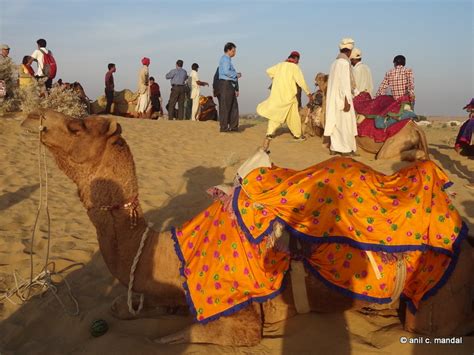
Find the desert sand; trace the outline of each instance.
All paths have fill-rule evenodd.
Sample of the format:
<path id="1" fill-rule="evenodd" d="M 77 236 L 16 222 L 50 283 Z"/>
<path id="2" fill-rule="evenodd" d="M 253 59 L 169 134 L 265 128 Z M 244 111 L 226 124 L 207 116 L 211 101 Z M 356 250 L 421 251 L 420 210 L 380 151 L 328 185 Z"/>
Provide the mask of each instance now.
<path id="1" fill-rule="evenodd" d="M 51 245 L 50 260 L 55 262 L 57 270 L 76 264 L 63 274 L 79 304 L 79 316 L 68 315 L 50 292 L 34 297 L 26 303 L 16 305 L 6 300 L 0 302 L 0 354 L 190 354 L 447 354 L 471 354 L 474 348 L 474 336 L 464 336 L 462 345 L 428 345 L 400 344 L 400 336 L 417 337 L 404 331 L 397 317 L 368 316 L 353 312 L 334 314 L 312 314 L 300 315 L 265 330 L 262 344 L 252 348 L 233 348 L 210 345 L 162 345 L 152 342 L 154 338 L 172 333 L 192 321 L 188 316 L 164 315 L 153 319 L 117 320 L 110 315 L 109 308 L 115 297 L 126 293 L 126 288 L 116 282 L 107 269 L 99 252 L 95 230 L 78 198 L 75 185 L 59 170 L 47 153 L 49 177 L 49 208 L 51 216 Z M 148 219 L 158 231 L 183 223 L 208 205 L 212 199 L 205 192 L 208 187 L 231 181 L 238 167 L 262 143 L 266 128 L 265 120 L 242 119 L 240 133 L 219 133 L 217 122 L 157 121 L 118 118 L 127 141 L 134 155 L 140 188 L 140 201 Z M 14 270 L 24 279 L 30 276 L 30 239 L 39 200 L 38 155 L 38 139 L 20 129 L 21 114 L 0 118 L 0 292 L 14 286 Z M 468 190 L 463 185 L 474 182 L 474 161 L 457 155 L 452 147 L 458 129 L 437 120 L 431 128 L 425 128 L 432 159 L 447 172 L 454 184 L 450 190 L 458 195 L 454 202 L 472 232 L 474 228 L 474 190 Z M 286 129 L 271 145 L 271 157 L 276 165 L 300 169 L 330 158 L 320 138 L 310 138 L 305 142 L 294 142 Z M 41 269 L 46 250 L 46 219 L 42 213 L 40 231 L 36 237 L 33 258 L 36 272 Z M 390 173 L 407 164 L 397 161 L 376 161 L 372 155 L 361 152 L 359 160 L 384 173 Z M 96 339 L 88 332 L 94 319 L 106 319 L 110 331 Z M 66 284 L 58 278 L 58 293 L 68 311 L 75 307 L 68 297 Z"/>

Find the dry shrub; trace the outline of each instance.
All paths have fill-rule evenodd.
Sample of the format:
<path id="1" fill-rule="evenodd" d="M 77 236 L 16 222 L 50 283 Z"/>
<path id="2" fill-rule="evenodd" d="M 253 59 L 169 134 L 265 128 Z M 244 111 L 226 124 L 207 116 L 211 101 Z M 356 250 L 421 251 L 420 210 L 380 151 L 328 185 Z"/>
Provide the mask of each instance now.
<path id="1" fill-rule="evenodd" d="M 72 88 L 60 87 L 53 87 L 47 96 L 42 93 L 42 85 L 36 83 L 25 88 L 20 89 L 21 105 L 21 110 L 26 113 L 33 111 L 38 108 L 51 109 L 65 114 L 75 118 L 84 118 L 87 114 L 87 107 L 81 100 L 77 92 L 75 92 Z"/>
<path id="2" fill-rule="evenodd" d="M 18 88 L 18 67 L 10 60 L 5 60 L 0 63 L 0 80 L 5 81 L 6 89 L 6 97 L 0 100 L 0 115 L 9 112 L 18 111 L 20 102 L 19 103 Z"/>

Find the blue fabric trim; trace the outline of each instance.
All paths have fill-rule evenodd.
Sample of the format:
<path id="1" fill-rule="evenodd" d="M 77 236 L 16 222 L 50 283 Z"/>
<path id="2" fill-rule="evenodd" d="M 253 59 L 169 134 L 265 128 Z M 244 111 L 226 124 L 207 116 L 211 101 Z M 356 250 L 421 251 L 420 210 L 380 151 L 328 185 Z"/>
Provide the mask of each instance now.
<path id="1" fill-rule="evenodd" d="M 240 212 L 238 208 L 238 200 L 242 187 L 240 186 L 235 189 L 232 203 L 235 216 L 236 216 L 238 225 L 244 233 L 250 243 L 254 244 L 258 244 L 262 242 L 263 238 L 270 234 L 273 230 L 273 225 L 279 218 L 277 217 L 271 221 L 265 231 L 260 234 L 257 238 L 254 238 L 249 230 L 245 224 L 243 220 Z"/>
<path id="2" fill-rule="evenodd" d="M 187 283 L 185 280 L 182 285 L 184 289 L 186 298 L 190 311 L 194 318 L 198 323 L 205 324 L 211 321 L 216 320 L 223 316 L 228 316 L 233 314 L 239 311 L 248 306 L 255 301 L 255 302 L 262 303 L 268 300 L 272 299 L 280 294 L 286 288 L 287 280 L 287 274 L 286 274 L 279 289 L 272 293 L 266 296 L 257 297 L 253 297 L 230 308 L 224 311 L 202 320 L 197 320 L 197 312 L 194 304 L 191 297 Z M 180 275 L 187 279 L 184 271 L 186 263 L 179 244 L 176 233 L 176 228 L 172 226 L 171 231 L 171 236 L 174 242 L 175 251 L 181 263 L 180 271 Z"/>
<path id="3" fill-rule="evenodd" d="M 408 245 L 394 246 L 378 244 L 366 243 L 359 242 L 347 237 L 341 236 L 319 237 L 311 236 L 297 230 L 285 223 L 287 228 L 292 236 L 314 244 L 333 243 L 346 244 L 361 250 L 372 251 L 379 251 L 391 253 L 396 253 L 408 251 L 424 251 L 431 250 L 448 256 L 452 256 L 452 252 L 443 248 L 431 246 L 425 244 L 419 245 Z"/>
<path id="4" fill-rule="evenodd" d="M 433 287 L 422 296 L 421 301 L 425 301 L 430 297 L 435 295 L 446 283 L 452 274 L 456 266 L 459 256 L 462 241 L 467 238 L 468 234 L 468 227 L 463 221 L 461 229 L 458 235 L 456 240 L 453 244 L 453 255 L 451 259 L 450 263 L 442 277 Z M 416 313 L 417 309 L 411 299 L 404 295 L 403 294 L 403 298 L 407 303 L 407 305 L 410 311 L 414 314 Z"/>
<path id="5" fill-rule="evenodd" d="M 348 237 L 342 236 L 316 237 L 299 231 L 295 229 L 284 220 L 277 216 L 272 220 L 266 230 L 257 237 L 253 236 L 245 224 L 238 208 L 238 199 L 241 191 L 241 187 L 236 187 L 233 198 L 233 209 L 239 226 L 244 233 L 248 241 L 253 244 L 258 244 L 262 241 L 264 237 L 272 232 L 274 223 L 278 221 L 284 225 L 291 235 L 295 237 L 311 243 L 319 244 L 326 243 L 335 243 L 346 244 L 362 250 L 371 251 L 381 251 L 391 253 L 395 253 L 409 251 L 425 251 L 430 250 L 452 257 L 453 253 L 450 251 L 439 247 L 435 247 L 424 244 L 420 245 L 407 245 L 395 246 L 358 242 Z"/>
<path id="6" fill-rule="evenodd" d="M 452 186 L 453 185 L 455 184 L 451 181 L 446 182 L 443 186 L 442 189 L 445 190 Z"/>
<path id="7" fill-rule="evenodd" d="M 174 245 L 175 251 L 181 263 L 180 270 L 179 268 L 180 274 L 180 275 L 184 277 L 186 281 L 186 278 L 184 271 L 186 263 L 179 244 L 176 233 L 176 228 L 172 226 L 171 231 L 171 236 L 174 242 Z M 190 310 L 190 312 L 196 319 L 197 313 L 194 304 L 191 298 L 188 286 L 185 280 L 182 284 L 183 288 L 184 288 L 186 300 Z"/>
<path id="8" fill-rule="evenodd" d="M 404 294 L 402 293 L 400 296 L 400 300 L 404 301 L 406 304 L 408 308 L 412 314 L 416 314 L 417 310 L 417 309 L 414 304 L 412 300 Z"/>
<path id="9" fill-rule="evenodd" d="M 255 239 L 246 226 L 238 209 L 238 198 L 242 187 L 237 187 L 234 193 L 233 200 L 233 207 L 237 220 L 239 226 L 244 233 L 249 242 L 256 244 L 260 243 L 273 229 L 273 224 L 278 221 L 283 224 L 292 236 L 315 244 L 328 243 L 337 243 L 350 245 L 361 250 L 382 251 L 390 253 L 394 253 L 408 251 L 424 251 L 431 250 L 453 258 L 439 282 L 423 295 L 421 301 L 424 301 L 437 293 L 439 289 L 445 285 L 455 268 L 459 255 L 461 242 L 467 237 L 468 231 L 467 225 L 463 222 L 461 229 L 456 240 L 453 244 L 453 253 L 443 248 L 429 246 L 425 244 L 418 246 L 413 245 L 395 246 L 391 246 L 358 242 L 350 238 L 341 236 L 323 237 L 315 237 L 299 231 L 290 226 L 286 221 L 277 216 L 271 221 L 268 228 Z M 392 298 L 377 298 L 356 293 L 334 284 L 324 278 L 307 260 L 303 260 L 304 264 L 312 274 L 324 283 L 328 287 L 350 297 L 374 303 L 383 304 L 391 302 Z M 252 298 L 232 307 L 227 310 L 198 322 L 204 324 L 217 319 L 221 317 L 230 315 L 248 306 L 254 301 L 261 303 L 266 301 L 275 297 L 283 291 L 286 285 L 287 274 L 285 277 L 279 290 L 267 296 Z M 171 232 L 175 245 L 175 250 L 181 262 L 180 273 L 185 278 L 184 271 L 185 261 L 180 249 L 176 234 L 175 228 L 172 228 Z M 183 285 L 190 310 L 196 319 L 197 313 L 190 295 L 186 280 Z M 415 315 L 417 309 L 411 299 L 402 293 L 400 298 L 405 301 L 409 310 Z M 453 183 L 448 181 L 443 187 L 444 189 L 450 187 Z"/>
<path id="10" fill-rule="evenodd" d="M 274 292 L 266 296 L 256 297 L 251 298 L 224 311 L 215 315 L 202 320 L 198 320 L 197 322 L 203 324 L 216 320 L 223 316 L 229 316 L 245 308 L 250 305 L 254 302 L 261 303 L 274 298 L 283 292 L 286 287 L 287 280 L 287 276 L 285 275 L 280 288 Z"/>
<path id="11" fill-rule="evenodd" d="M 393 300 L 389 297 L 385 298 L 381 298 L 373 297 L 357 293 L 332 283 L 323 277 L 305 258 L 303 262 L 305 266 L 311 273 L 314 276 L 321 281 L 328 287 L 346 296 L 364 301 L 373 303 L 382 304 L 390 303 Z"/>

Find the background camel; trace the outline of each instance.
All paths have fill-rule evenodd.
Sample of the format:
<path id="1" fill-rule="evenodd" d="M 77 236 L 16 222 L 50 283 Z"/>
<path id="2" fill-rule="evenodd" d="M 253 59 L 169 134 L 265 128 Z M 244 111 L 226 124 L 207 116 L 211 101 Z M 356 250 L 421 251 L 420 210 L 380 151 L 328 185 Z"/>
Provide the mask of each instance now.
<path id="1" fill-rule="evenodd" d="M 394 159 L 408 161 L 413 161 L 417 159 L 429 159 L 427 141 L 424 133 L 414 122 L 409 122 L 406 126 L 401 129 L 397 134 L 391 137 L 384 142 L 375 142 L 371 137 L 356 137 L 357 146 L 362 149 L 370 153 L 375 154 L 376 159 Z M 328 75 L 322 73 L 318 73 L 315 78 L 315 84 L 320 88 L 317 92 L 313 94 L 313 101 L 299 111 L 302 121 L 303 135 L 323 137 L 325 118 L 325 110 Z"/>
<path id="2" fill-rule="evenodd" d="M 134 93 L 128 89 L 123 90 L 114 92 L 114 98 L 111 110 L 115 115 L 134 117 L 136 116 L 136 101 L 138 97 L 138 93 Z M 106 105 L 107 103 L 105 95 L 100 95 L 91 105 L 91 114 L 99 114 L 105 112 Z"/>
<path id="3" fill-rule="evenodd" d="M 78 187 L 79 197 L 87 211 L 89 217 L 96 228 L 100 249 L 108 269 L 122 284 L 127 285 L 129 281 L 130 269 L 142 236 L 147 227 L 138 199 L 138 188 L 133 157 L 127 144 L 121 136 L 121 128 L 115 120 L 97 116 L 79 120 L 52 111 L 30 114 L 22 125 L 35 131 L 41 123 L 44 128 L 41 139 L 43 144 L 50 150 L 60 168 Z M 291 287 L 286 289 L 280 296 L 261 305 L 255 304 L 246 308 L 231 316 L 223 317 L 206 325 L 196 324 L 159 340 L 166 343 L 189 342 L 213 343 L 224 345 L 249 346 L 257 344 L 261 340 L 263 324 L 281 321 L 295 314 Z M 134 291 L 146 294 L 150 306 L 187 306 L 179 270 L 180 264 L 169 232 L 159 233 L 152 230 L 147 239 L 135 273 Z M 472 282 L 472 255 L 465 245 L 460 255 L 456 269 L 444 287 L 426 303 L 422 303 L 416 317 L 407 315 L 406 328 L 431 334 L 445 335 L 463 331 L 459 326 L 465 321 L 464 309 L 470 307 L 470 286 Z M 371 303 L 357 301 L 330 290 L 313 277 L 305 277 L 310 310 L 324 312 L 351 308 L 374 307 Z M 130 202 L 136 212 L 136 223 L 132 223 L 130 212 L 122 207 Z M 459 306 L 462 312 L 454 311 L 447 312 L 444 307 L 448 299 L 450 304 Z M 120 316 L 124 305 L 120 298 L 114 308 Z"/>

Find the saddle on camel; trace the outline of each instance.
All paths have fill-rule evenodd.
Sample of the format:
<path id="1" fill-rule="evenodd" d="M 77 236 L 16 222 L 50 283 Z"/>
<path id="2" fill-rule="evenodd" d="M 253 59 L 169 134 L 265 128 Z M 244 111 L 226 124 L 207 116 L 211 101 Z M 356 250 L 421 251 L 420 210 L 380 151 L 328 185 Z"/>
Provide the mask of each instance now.
<path id="1" fill-rule="evenodd" d="M 356 138 L 357 146 L 370 153 L 376 154 L 376 159 L 383 159 L 396 158 L 410 161 L 429 158 L 426 138 L 423 131 L 415 124 L 411 120 L 417 117 L 410 107 L 410 98 L 402 97 L 396 100 L 391 96 L 382 95 L 372 99 L 369 93 L 363 92 L 353 98 L 354 108 L 358 118 L 358 134 Z M 317 73 L 315 83 L 320 89 L 313 94 L 313 100 L 301 111 L 303 133 L 312 136 L 322 136 L 324 131 L 326 95 L 328 76 L 322 73 Z"/>
<path id="2" fill-rule="evenodd" d="M 101 252 L 111 273 L 123 284 L 153 300 L 148 306 L 188 306 L 195 323 L 181 331 L 158 340 L 164 343 L 194 342 L 239 346 L 257 345 L 262 338 L 263 324 L 281 321 L 295 314 L 295 300 L 302 298 L 295 289 L 303 288 L 308 310 L 328 312 L 345 305 L 345 309 L 367 307 L 374 309 L 392 308 L 407 304 L 405 329 L 421 333 L 441 336 L 466 332 L 465 325 L 472 316 L 471 294 L 473 267 L 472 249 L 465 241 L 467 229 L 445 190 L 450 184 L 447 175 L 432 161 L 419 161 L 391 175 L 384 175 L 353 159 L 334 158 L 299 171 L 273 166 L 268 155 L 261 150 L 238 170 L 234 185 L 212 189 L 216 201 L 185 224 L 159 234 L 148 226 L 140 206 L 133 158 L 117 121 L 95 115 L 80 121 L 49 110 L 28 115 L 23 125 L 32 130 L 41 126 L 41 141 L 51 152 L 61 170 L 77 184 L 80 197 L 97 232 Z M 299 279 L 300 284 L 292 288 L 298 278 L 289 268 L 299 260 L 310 274 Z M 296 255 L 288 249 L 285 237 L 302 242 L 306 249 Z"/>

